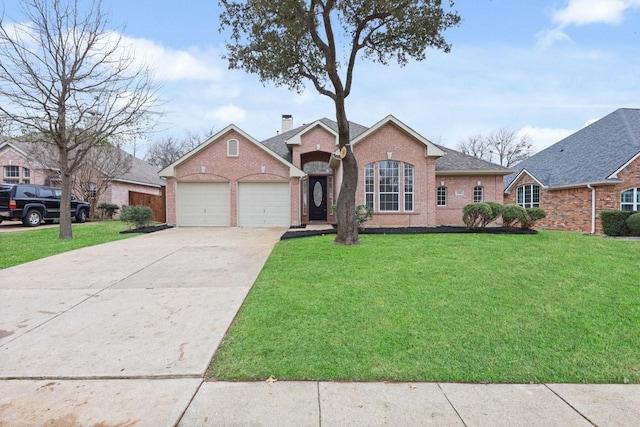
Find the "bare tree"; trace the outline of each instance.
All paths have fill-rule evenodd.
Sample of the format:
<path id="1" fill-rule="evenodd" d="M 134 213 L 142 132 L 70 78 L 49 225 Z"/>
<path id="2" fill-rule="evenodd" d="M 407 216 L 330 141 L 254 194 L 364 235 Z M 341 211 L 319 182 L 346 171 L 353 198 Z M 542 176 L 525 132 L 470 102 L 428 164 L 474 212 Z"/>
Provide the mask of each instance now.
<path id="1" fill-rule="evenodd" d="M 532 144 L 530 136 L 527 133 L 517 138 L 515 131 L 504 128 L 494 132 L 486 139 L 489 146 L 493 157 L 495 155 L 499 164 L 506 167 L 510 167 L 531 156 L 532 152 Z"/>
<path id="2" fill-rule="evenodd" d="M 29 24 L 18 24 L 0 19 L 0 113 L 17 125 L 27 134 L 36 137 L 31 142 L 54 146 L 58 152 L 56 162 L 60 176 L 62 192 L 59 239 L 72 239 L 70 207 L 72 175 L 82 166 L 92 146 L 108 145 L 110 140 L 117 140 L 138 135 L 152 125 L 152 111 L 158 86 L 154 84 L 148 68 L 135 66 L 132 51 L 123 46 L 121 37 L 107 29 L 107 16 L 103 13 L 100 0 L 81 1 L 77 0 L 23 0 L 22 5 Z"/>
<path id="3" fill-rule="evenodd" d="M 463 153 L 491 162 L 496 162 L 501 165 L 506 167 L 510 167 L 527 158 L 533 154 L 532 149 L 532 142 L 529 134 L 524 134 L 518 138 L 515 131 L 504 128 L 501 128 L 485 137 L 480 134 L 474 135 L 461 142 L 457 145 L 457 149 Z"/>
<path id="4" fill-rule="evenodd" d="M 146 161 L 161 168 L 165 168 L 179 159 L 187 153 L 201 144 L 214 134 L 214 129 L 198 133 L 196 132 L 187 131 L 184 137 L 180 138 L 173 136 L 168 136 L 153 143 L 149 147 L 145 156 Z"/>
<path id="5" fill-rule="evenodd" d="M 88 152 L 82 165 L 75 170 L 72 179 L 72 192 L 91 204 L 92 215 L 95 215 L 95 210 L 100 202 L 100 198 L 108 188 L 113 179 L 120 178 L 131 170 L 132 164 L 133 156 L 121 149 L 111 145 L 104 145 L 102 146 L 94 146 Z"/>
<path id="6" fill-rule="evenodd" d="M 248 0 L 244 1 L 220 0 L 223 11 L 220 17 L 221 29 L 231 28 L 231 42 L 227 44 L 227 58 L 231 69 L 241 69 L 258 75 L 260 80 L 300 91 L 310 82 L 319 93 L 330 98 L 335 106 L 339 149 L 345 148 L 346 156 L 342 161 L 343 178 L 337 204 L 337 234 L 334 242 L 347 245 L 360 243 L 355 212 L 355 197 L 358 179 L 357 163 L 350 146 L 350 136 L 345 101 L 352 89 L 354 67 L 362 57 L 385 65 L 393 58 L 401 65 L 405 65 L 412 59 L 420 61 L 426 58 L 426 49 L 431 47 L 448 52 L 451 47 L 440 33 L 460 22 L 459 14 L 445 11 L 443 3 L 453 6 L 453 1 L 429 0 Z"/>
<path id="7" fill-rule="evenodd" d="M 487 141 L 480 133 L 474 135 L 469 137 L 465 140 L 458 143 L 457 148 L 462 153 L 473 156 L 478 158 L 487 159 L 491 156 Z"/>

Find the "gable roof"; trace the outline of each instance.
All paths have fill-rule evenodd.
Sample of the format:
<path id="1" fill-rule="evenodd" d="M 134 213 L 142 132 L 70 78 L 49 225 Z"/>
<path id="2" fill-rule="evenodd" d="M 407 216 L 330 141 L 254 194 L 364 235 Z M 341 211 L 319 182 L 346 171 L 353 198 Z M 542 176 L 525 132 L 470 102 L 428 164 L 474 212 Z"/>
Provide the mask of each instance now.
<path id="1" fill-rule="evenodd" d="M 305 175 L 302 171 L 295 166 L 288 160 L 277 152 L 266 145 L 259 142 L 236 126 L 232 124 L 210 137 L 204 142 L 180 158 L 170 165 L 158 172 L 158 175 L 162 177 L 170 177 L 175 176 L 175 167 L 179 165 L 195 154 L 203 150 L 211 144 L 215 142 L 229 132 L 234 131 L 238 133 L 250 142 L 263 151 L 288 167 L 290 171 L 290 177 L 301 177 Z M 289 134 L 293 131 L 290 131 L 285 134 Z"/>
<path id="2" fill-rule="evenodd" d="M 529 174 L 546 187 L 557 188 L 595 184 L 619 183 L 616 174 L 632 160 L 640 154 L 640 109 L 631 109 L 621 108 L 534 155 L 516 165 L 516 173 L 505 177 L 504 184 L 505 191 L 509 190 L 511 185 L 522 170 L 526 169 Z"/>
<path id="3" fill-rule="evenodd" d="M 378 130 L 389 123 L 393 124 L 411 137 L 425 146 L 425 156 L 443 156 L 444 152 L 435 144 L 428 140 L 400 121 L 393 116 L 389 115 L 356 137 L 352 137 L 351 143 L 352 147 Z"/>
<path id="4" fill-rule="evenodd" d="M 286 160 L 290 162 L 292 161 L 292 157 L 287 142 L 295 139 L 306 132 L 319 125 L 332 132 L 338 135 L 338 126 L 336 122 L 327 118 L 323 118 L 310 124 L 303 125 L 286 132 L 277 135 L 263 141 L 261 143 Z M 349 121 L 350 131 L 350 136 L 352 140 L 366 131 L 369 128 Z"/>

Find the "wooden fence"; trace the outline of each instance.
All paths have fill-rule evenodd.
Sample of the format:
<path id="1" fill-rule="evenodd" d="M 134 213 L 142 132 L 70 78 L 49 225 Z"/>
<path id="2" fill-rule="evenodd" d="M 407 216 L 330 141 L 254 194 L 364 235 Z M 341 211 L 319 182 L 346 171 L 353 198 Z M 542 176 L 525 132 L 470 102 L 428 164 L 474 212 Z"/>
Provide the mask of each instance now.
<path id="1" fill-rule="evenodd" d="M 166 221 L 166 205 L 164 187 L 162 189 L 162 195 L 155 195 L 131 191 L 129 191 L 129 206 L 140 205 L 148 206 L 152 209 L 154 221 L 165 223 Z"/>

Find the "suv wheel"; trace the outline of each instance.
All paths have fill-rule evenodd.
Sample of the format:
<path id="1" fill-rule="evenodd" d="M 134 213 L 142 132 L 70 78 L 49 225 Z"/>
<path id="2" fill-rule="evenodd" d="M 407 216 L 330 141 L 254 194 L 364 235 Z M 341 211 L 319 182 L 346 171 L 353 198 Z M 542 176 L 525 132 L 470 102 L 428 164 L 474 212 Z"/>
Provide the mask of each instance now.
<path id="1" fill-rule="evenodd" d="M 77 223 L 82 223 L 86 222 L 87 217 L 87 213 L 86 209 L 80 209 L 76 215 L 75 218 Z"/>
<path id="2" fill-rule="evenodd" d="M 42 221 L 42 215 L 38 210 L 32 209 L 28 211 L 26 216 L 24 217 L 22 221 L 24 226 L 34 227 L 39 225 Z"/>

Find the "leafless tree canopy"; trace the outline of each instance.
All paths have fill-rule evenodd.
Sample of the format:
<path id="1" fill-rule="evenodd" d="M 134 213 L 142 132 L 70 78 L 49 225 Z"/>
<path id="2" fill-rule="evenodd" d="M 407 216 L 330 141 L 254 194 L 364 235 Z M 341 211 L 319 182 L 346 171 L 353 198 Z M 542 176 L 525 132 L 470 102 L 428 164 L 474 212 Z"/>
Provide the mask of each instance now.
<path id="1" fill-rule="evenodd" d="M 173 136 L 168 136 L 153 143 L 149 147 L 145 156 L 146 161 L 163 169 L 173 163 L 205 141 L 214 133 L 214 129 L 199 133 L 187 132 L 184 137 L 180 138 Z"/>
<path id="2" fill-rule="evenodd" d="M 134 137 L 153 125 L 153 108 L 158 87 L 153 81 L 147 68 L 136 67 L 132 51 L 123 45 L 121 36 L 107 28 L 108 20 L 102 9 L 100 0 L 85 1 L 75 0 L 22 0 L 27 23 L 19 24 L 15 21 L 0 20 L 0 114 L 27 134 L 35 136 L 34 143 L 53 145 L 57 150 L 57 161 L 62 183 L 62 194 L 60 226 L 60 239 L 72 238 L 70 217 L 71 175 L 81 167 L 92 147 Z"/>
<path id="3" fill-rule="evenodd" d="M 526 159 L 532 155 L 532 142 L 530 136 L 526 134 L 518 138 L 515 131 L 504 128 L 502 128 L 486 136 L 478 134 L 469 137 L 458 144 L 457 149 L 466 154 L 489 161 L 494 162 L 506 167 L 510 167 Z"/>

